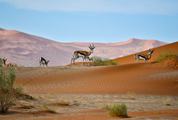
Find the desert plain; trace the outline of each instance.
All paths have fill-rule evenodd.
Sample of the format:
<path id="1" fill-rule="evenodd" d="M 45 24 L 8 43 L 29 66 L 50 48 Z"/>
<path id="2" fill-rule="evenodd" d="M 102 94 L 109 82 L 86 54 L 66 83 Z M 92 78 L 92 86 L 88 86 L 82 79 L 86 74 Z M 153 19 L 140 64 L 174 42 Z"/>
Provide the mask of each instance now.
<path id="1" fill-rule="evenodd" d="M 163 52 L 168 51 L 174 53 L 178 53 L 178 42 L 174 43 L 156 48 L 154 48 L 154 54 L 150 61 L 146 62 L 134 60 L 134 55 L 127 56 L 122 58 L 114 59 L 119 65 L 109 66 L 84 66 L 80 64 L 75 64 L 63 66 L 51 67 L 17 67 L 16 70 L 17 76 L 15 85 L 22 87 L 25 93 L 33 97 L 33 99 L 21 99 L 10 109 L 8 114 L 0 115 L 0 120 L 117 120 L 121 119 L 130 120 L 178 120 L 178 61 L 155 62 L 158 55 Z M 123 103 L 127 105 L 128 109 L 128 118 L 113 117 L 109 115 L 107 110 L 105 108 L 106 105 L 114 104 L 117 103 Z"/>

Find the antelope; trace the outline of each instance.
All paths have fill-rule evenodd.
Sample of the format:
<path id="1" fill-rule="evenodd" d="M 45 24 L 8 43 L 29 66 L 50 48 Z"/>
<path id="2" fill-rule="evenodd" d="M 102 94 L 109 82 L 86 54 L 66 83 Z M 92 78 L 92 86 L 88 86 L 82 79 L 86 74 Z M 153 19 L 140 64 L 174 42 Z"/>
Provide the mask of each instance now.
<path id="1" fill-rule="evenodd" d="M 145 62 L 151 59 L 151 57 L 154 51 L 150 49 L 147 51 L 147 54 L 135 54 L 135 59 L 138 60 L 144 60 Z"/>
<path id="2" fill-rule="evenodd" d="M 0 58 L 4 66 L 6 66 L 7 58 L 2 58 L 4 59 Z"/>
<path id="3" fill-rule="evenodd" d="M 89 62 L 91 60 L 89 56 L 93 53 L 93 51 L 95 48 L 94 44 L 90 44 L 89 47 L 89 49 L 91 50 L 87 51 L 82 50 L 74 51 L 73 56 L 71 60 L 71 63 L 75 63 L 75 60 L 81 57 L 83 58 L 83 62 L 87 60 L 88 58 Z"/>
<path id="4" fill-rule="evenodd" d="M 42 64 L 44 66 L 45 64 L 47 68 L 49 61 L 49 60 L 44 59 L 46 58 L 41 57 L 39 62 L 41 67 Z"/>
<path id="5" fill-rule="evenodd" d="M 17 67 L 17 64 L 7 62 L 7 58 L 3 58 L 3 60 L 1 57 L 0 59 L 2 62 L 4 67 Z"/>

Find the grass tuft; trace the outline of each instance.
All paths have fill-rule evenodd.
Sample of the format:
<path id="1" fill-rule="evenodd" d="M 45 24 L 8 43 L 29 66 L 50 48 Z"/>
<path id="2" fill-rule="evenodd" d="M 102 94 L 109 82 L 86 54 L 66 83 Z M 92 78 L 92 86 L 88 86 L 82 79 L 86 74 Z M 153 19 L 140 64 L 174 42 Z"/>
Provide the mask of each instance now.
<path id="1" fill-rule="evenodd" d="M 117 62 L 114 61 L 109 59 L 104 59 L 100 57 L 95 57 L 97 56 L 93 57 L 92 56 L 93 66 L 106 66 L 113 65 L 117 65 Z"/>
<path id="2" fill-rule="evenodd" d="M 127 118 L 128 116 L 127 110 L 127 106 L 124 104 L 115 104 L 111 105 L 107 105 L 106 108 L 108 110 L 110 115 L 116 117 L 120 117 Z"/>

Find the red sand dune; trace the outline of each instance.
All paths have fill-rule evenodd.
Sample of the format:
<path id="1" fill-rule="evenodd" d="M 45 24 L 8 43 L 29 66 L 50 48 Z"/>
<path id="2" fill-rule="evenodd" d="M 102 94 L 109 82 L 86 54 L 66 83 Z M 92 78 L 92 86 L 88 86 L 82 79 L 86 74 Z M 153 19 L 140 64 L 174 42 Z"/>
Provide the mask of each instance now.
<path id="1" fill-rule="evenodd" d="M 177 90 L 178 92 L 178 71 L 174 69 L 165 68 L 155 65 L 155 63 L 149 63 L 147 64 L 133 64 L 118 66 L 96 68 L 92 68 L 88 70 L 83 70 L 86 68 L 81 68 L 81 70 L 70 72 L 69 73 L 70 69 L 62 72 L 60 69 L 49 69 L 51 68 L 43 69 L 33 69 L 35 70 L 27 69 L 19 70 L 20 74 L 17 78 L 17 84 L 23 86 L 28 92 L 33 93 L 126 93 L 131 92 L 141 94 L 157 94 L 178 95 Z"/>
<path id="2" fill-rule="evenodd" d="M 45 68 L 19 68 L 17 73 L 17 84 L 22 85 L 26 88 L 27 91 L 34 93 L 123 93 L 132 92 L 140 94 L 159 94 L 178 95 L 178 68 L 174 69 L 167 67 L 163 66 L 162 63 L 153 63 L 155 62 L 147 63 L 136 63 L 132 54 L 130 56 L 117 59 L 119 63 L 133 63 L 129 64 L 114 66 L 104 67 L 67 67 Z M 153 62 L 160 53 L 168 52 L 172 52 L 177 53 L 178 51 L 178 42 L 171 44 L 153 49 L 155 50 L 152 60 Z"/>
<path id="3" fill-rule="evenodd" d="M 152 49 L 154 50 L 154 52 L 150 61 L 151 61 L 151 62 L 156 60 L 156 59 L 160 54 L 169 53 L 174 53 L 178 54 L 178 42 L 173 43 L 169 44 L 156 48 Z M 121 64 L 135 63 L 133 62 L 135 62 L 134 55 L 136 54 L 133 54 L 128 56 L 115 59 L 115 61 L 116 61 Z M 143 52 L 139 52 L 141 53 L 145 53 L 145 51 Z"/>
<path id="4" fill-rule="evenodd" d="M 65 67 L 29 68 L 21 67 L 17 68 L 17 78 L 16 85 L 21 86 L 25 89 L 25 91 L 31 94 L 33 93 L 38 95 L 41 93 L 48 94 L 71 93 L 79 93 L 86 94 L 84 93 L 95 94 L 122 94 L 129 93 L 140 94 L 149 95 L 147 94 L 156 95 L 178 95 L 178 68 L 172 68 L 163 66 L 163 63 L 157 63 L 153 62 L 160 54 L 165 52 L 178 53 L 178 42 L 176 42 L 171 44 L 154 49 L 154 53 L 152 59 L 147 63 L 137 63 L 132 55 L 121 58 L 115 59 L 120 64 L 116 66 L 98 67 L 88 67 L 90 66 L 82 67 L 69 66 Z M 37 120 L 52 120 L 56 119 L 69 120 L 81 120 L 85 119 L 90 120 L 99 120 L 116 119 L 110 116 L 109 116 L 107 112 L 103 110 L 91 110 L 89 111 L 82 111 L 78 113 L 52 115 L 47 113 L 38 113 L 38 116 L 42 115 L 43 117 L 36 117 Z M 132 118 L 138 119 L 151 118 L 158 119 L 170 116 L 174 118 L 178 117 L 178 109 L 172 110 L 165 110 L 134 112 L 129 112 L 129 116 Z M 7 120 L 11 120 L 13 118 L 22 118 L 33 119 L 34 116 L 21 114 L 15 114 L 10 116 L 7 116 Z"/>

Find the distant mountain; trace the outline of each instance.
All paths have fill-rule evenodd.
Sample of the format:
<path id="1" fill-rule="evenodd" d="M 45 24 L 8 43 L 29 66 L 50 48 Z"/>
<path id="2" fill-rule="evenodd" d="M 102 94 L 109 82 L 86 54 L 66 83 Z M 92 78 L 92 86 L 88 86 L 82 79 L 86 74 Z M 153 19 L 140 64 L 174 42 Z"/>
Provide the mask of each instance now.
<path id="1" fill-rule="evenodd" d="M 4 57 L 8 58 L 9 62 L 15 63 L 19 65 L 28 66 L 39 66 L 39 58 L 42 56 L 50 60 L 49 66 L 55 66 L 69 64 L 74 50 L 88 50 L 88 45 L 91 43 L 85 43 L 77 42 L 67 43 L 57 42 L 40 37 L 21 32 L 13 30 L 8 30 L 0 29 L 0 57 Z M 115 58 L 128 55 L 133 53 L 160 46 L 166 44 L 166 43 L 160 41 L 154 40 L 146 40 L 138 39 L 132 38 L 134 39 L 129 39 L 128 41 L 113 43 L 94 43 L 96 47 L 93 56 L 99 56 L 105 58 Z"/>

